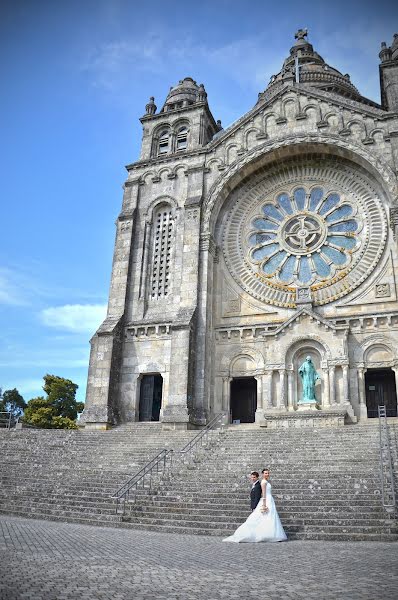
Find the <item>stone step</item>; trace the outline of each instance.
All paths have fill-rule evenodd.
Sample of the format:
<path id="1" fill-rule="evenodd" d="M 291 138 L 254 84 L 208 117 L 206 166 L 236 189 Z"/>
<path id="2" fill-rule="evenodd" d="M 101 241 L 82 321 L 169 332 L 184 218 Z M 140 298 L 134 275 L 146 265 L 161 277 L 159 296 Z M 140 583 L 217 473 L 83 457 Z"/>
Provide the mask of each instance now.
<path id="1" fill-rule="evenodd" d="M 206 514 L 202 514 L 195 511 L 189 511 L 177 510 L 173 512 L 162 510 L 160 515 L 159 511 L 153 510 L 141 510 L 136 509 L 125 512 L 132 520 L 140 522 L 144 519 L 151 521 L 155 521 L 160 518 L 171 522 L 175 520 L 182 521 L 186 520 L 194 522 L 199 526 L 203 523 L 211 522 L 224 523 L 228 523 L 236 527 L 245 521 L 248 515 L 248 510 L 233 514 L 221 512 L 217 512 L 209 510 Z M 328 515 L 320 518 L 310 514 L 304 515 L 285 513 L 280 510 L 279 515 L 284 526 L 290 525 L 295 526 L 309 525 L 313 526 L 332 526 L 351 527 L 355 526 L 362 527 L 368 527 L 377 526 L 382 527 L 391 525 L 386 518 L 367 514 L 363 516 L 357 513 L 355 517 L 344 515 Z M 83 506 L 81 510 L 86 510 Z"/>
<path id="2" fill-rule="evenodd" d="M 234 503 L 214 506 L 209 504 L 197 503 L 188 504 L 181 502 L 167 503 L 161 500 L 159 502 L 147 503 L 142 502 L 132 503 L 127 503 L 128 510 L 139 513 L 142 512 L 162 512 L 162 514 L 173 514 L 176 512 L 180 512 L 204 515 L 212 514 L 219 515 L 238 515 L 247 517 L 249 510 L 248 503 L 238 505 Z M 340 515 L 351 515 L 354 511 L 356 517 L 359 515 L 365 518 L 386 518 L 386 514 L 381 505 L 377 511 L 374 507 L 365 506 L 359 507 L 354 507 L 351 505 L 335 505 L 320 507 L 316 505 L 308 506 L 295 505 L 289 506 L 282 504 L 278 506 L 278 514 L 293 514 L 304 518 L 307 516 L 318 518 L 323 515 L 333 516 Z"/>
<path id="3" fill-rule="evenodd" d="M 332 524 L 320 522 L 314 525 L 310 524 L 291 524 L 286 525 L 286 532 L 298 532 L 307 531 L 319 532 L 326 531 L 330 533 L 347 533 L 349 532 L 365 534 L 370 533 L 377 533 L 381 528 L 380 524 L 376 525 L 345 525 L 341 526 L 333 523 Z M 239 524 L 218 519 L 216 520 L 206 520 L 203 525 L 206 530 L 213 529 L 234 531 Z M 155 518 L 140 516 L 139 521 L 134 518 L 134 523 L 153 525 L 170 525 L 169 521 L 161 516 Z M 197 520 L 192 520 L 186 519 L 177 519 L 173 520 L 173 524 L 178 524 L 185 527 L 195 529 L 201 529 Z M 123 516 L 124 523 L 129 520 L 129 516 Z M 384 526 L 388 533 L 390 528 L 386 526 Z"/>
<path id="4" fill-rule="evenodd" d="M 291 532 L 287 531 L 288 540 L 311 540 L 344 541 L 388 541 L 393 542 L 398 540 L 398 535 L 379 531 L 375 532 L 361 533 L 355 532 L 345 533 L 341 532 L 337 533 L 333 533 L 328 531 L 321 531 Z M 135 523 L 133 526 L 134 529 L 139 529 L 167 533 L 191 534 L 211 536 L 217 536 L 222 538 L 234 534 L 234 529 L 227 530 L 217 529 L 208 529 L 204 528 L 199 530 L 176 524 L 167 525 Z"/>

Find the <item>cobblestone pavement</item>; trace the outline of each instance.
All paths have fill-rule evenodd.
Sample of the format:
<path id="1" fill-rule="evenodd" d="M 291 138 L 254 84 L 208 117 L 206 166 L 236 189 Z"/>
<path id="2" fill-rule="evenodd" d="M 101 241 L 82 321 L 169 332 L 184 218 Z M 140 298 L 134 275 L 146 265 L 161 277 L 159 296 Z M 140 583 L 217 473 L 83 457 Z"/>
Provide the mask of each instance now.
<path id="1" fill-rule="evenodd" d="M 398 544 L 378 542 L 291 542 L 275 544 L 223 544 L 219 538 L 149 532 L 126 529 L 116 529 L 24 519 L 2 516 L 0 522 L 0 600 L 28 599 L 33 600 L 109 600 L 223 600 L 241 600 L 263 598 L 270 600 L 330 600 L 342 599 L 357 600 L 388 600 L 397 598 L 398 580 Z"/>

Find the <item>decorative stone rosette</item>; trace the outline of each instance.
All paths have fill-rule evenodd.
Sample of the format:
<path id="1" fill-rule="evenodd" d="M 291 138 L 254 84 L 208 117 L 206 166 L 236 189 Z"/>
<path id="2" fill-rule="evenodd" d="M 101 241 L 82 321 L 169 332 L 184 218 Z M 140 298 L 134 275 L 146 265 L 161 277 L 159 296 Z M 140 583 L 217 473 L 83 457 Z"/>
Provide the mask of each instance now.
<path id="1" fill-rule="evenodd" d="M 384 249 L 387 231 L 387 222 L 382 206 L 375 193 L 366 183 L 358 185 L 358 179 L 336 170 L 327 169 L 327 177 L 308 178 L 304 168 L 302 179 L 298 184 L 297 169 L 293 180 L 273 185 L 271 176 L 259 183 L 245 195 L 243 191 L 230 214 L 224 229 L 223 246 L 225 262 L 236 281 L 251 295 L 271 304 L 288 307 L 295 307 L 296 290 L 303 287 L 310 288 L 314 304 L 325 304 L 344 296 L 356 287 L 373 271 Z"/>

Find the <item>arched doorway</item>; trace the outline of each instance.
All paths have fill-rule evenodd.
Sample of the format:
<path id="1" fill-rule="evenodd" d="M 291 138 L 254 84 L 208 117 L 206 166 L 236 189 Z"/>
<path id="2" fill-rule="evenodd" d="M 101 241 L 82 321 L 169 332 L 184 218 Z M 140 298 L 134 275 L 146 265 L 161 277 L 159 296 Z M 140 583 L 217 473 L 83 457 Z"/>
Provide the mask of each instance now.
<path id="1" fill-rule="evenodd" d="M 162 393 L 163 379 L 161 375 L 157 374 L 153 375 L 143 375 L 140 386 L 139 418 L 139 421 L 159 421 L 162 399 Z"/>
<path id="2" fill-rule="evenodd" d="M 373 418 L 378 417 L 378 405 L 385 405 L 386 409 L 386 416 L 393 417 L 397 416 L 397 400 L 395 374 L 390 367 L 385 369 L 368 369 L 365 374 L 366 399 L 367 413 L 368 418 Z"/>
<path id="3" fill-rule="evenodd" d="M 230 401 L 231 421 L 239 421 L 242 423 L 251 423 L 255 421 L 255 414 L 257 406 L 257 380 L 253 377 L 237 377 L 232 379 L 230 393 Z"/>

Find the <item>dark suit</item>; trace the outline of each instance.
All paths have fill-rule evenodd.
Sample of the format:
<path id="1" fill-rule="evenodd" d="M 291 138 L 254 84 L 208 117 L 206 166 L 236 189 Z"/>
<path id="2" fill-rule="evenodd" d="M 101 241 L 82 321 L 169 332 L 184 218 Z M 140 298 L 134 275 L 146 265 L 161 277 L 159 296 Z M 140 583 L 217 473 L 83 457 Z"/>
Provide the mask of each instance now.
<path id="1" fill-rule="evenodd" d="M 256 507 L 261 497 L 262 493 L 260 482 L 259 479 L 252 488 L 250 492 L 251 509 L 254 510 Z"/>

